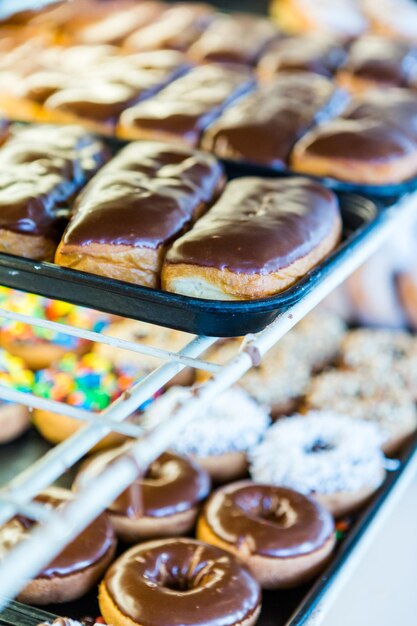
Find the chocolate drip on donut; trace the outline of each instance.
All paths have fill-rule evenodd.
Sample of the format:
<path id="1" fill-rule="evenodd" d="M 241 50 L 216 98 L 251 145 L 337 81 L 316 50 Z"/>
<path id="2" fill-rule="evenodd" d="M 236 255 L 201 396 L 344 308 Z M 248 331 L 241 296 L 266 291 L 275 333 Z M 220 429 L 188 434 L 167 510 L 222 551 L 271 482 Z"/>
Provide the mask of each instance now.
<path id="1" fill-rule="evenodd" d="M 221 198 L 205 217 L 199 220 L 193 229 L 174 244 L 167 255 L 167 263 L 188 263 L 238 272 L 267 274 L 284 268 L 305 256 L 329 236 L 340 218 L 337 199 L 333 193 L 317 183 L 304 179 L 266 179 L 247 177 L 230 182 Z"/>
<path id="2" fill-rule="evenodd" d="M 241 623 L 253 615 L 260 605 L 260 588 L 248 571 L 240 567 L 234 558 L 222 550 L 191 539 L 167 539 L 169 540 L 150 542 L 136 546 L 127 552 L 113 564 L 106 574 L 103 587 L 121 613 L 136 623 L 146 626 L 155 626 L 176 623 L 185 626 L 229 626 L 230 624 Z"/>
<path id="3" fill-rule="evenodd" d="M 315 501 L 297 492 L 288 489 L 246 482 L 237 484 L 221 489 L 210 498 L 203 511 L 203 519 L 213 533 L 226 543 L 236 545 L 238 550 L 248 549 L 251 553 L 270 557 L 291 558 L 311 553 L 321 548 L 327 542 L 334 532 L 334 524 L 330 513 Z"/>

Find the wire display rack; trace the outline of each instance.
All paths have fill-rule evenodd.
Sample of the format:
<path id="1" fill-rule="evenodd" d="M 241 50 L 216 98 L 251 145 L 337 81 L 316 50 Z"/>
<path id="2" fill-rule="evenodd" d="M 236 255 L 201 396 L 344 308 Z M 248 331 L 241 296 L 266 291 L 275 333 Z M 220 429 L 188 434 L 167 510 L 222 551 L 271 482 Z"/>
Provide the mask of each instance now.
<path id="1" fill-rule="evenodd" d="M 217 341 L 216 337 L 195 337 L 178 354 L 72 327 L 2 310 L 0 316 L 66 333 L 74 336 L 161 359 L 161 365 L 146 377 L 133 384 L 131 388 L 101 413 L 93 413 L 57 402 L 0 386 L 0 398 L 33 407 L 47 410 L 86 422 L 73 436 L 58 445 L 17 476 L 0 491 L 0 525 L 17 514 L 25 515 L 41 523 L 32 530 L 27 540 L 13 548 L 2 560 L 0 566 L 0 610 L 6 606 L 32 578 L 105 509 L 163 452 L 167 449 L 185 425 L 198 415 L 202 407 L 233 384 L 253 366 L 259 364 L 264 354 L 280 340 L 287 332 L 380 247 L 389 237 L 393 226 L 404 224 L 417 210 L 417 192 L 406 197 L 385 212 L 384 220 L 330 273 L 318 279 L 316 288 L 276 319 L 274 323 L 255 336 L 246 336 L 242 341 L 239 352 L 227 363 L 221 366 L 207 362 L 201 355 Z M 111 431 L 134 438 L 132 445 L 99 475 L 59 510 L 52 510 L 32 500 L 39 492 L 53 483 Z M 136 409 L 150 398 L 185 367 L 204 370 L 213 374 L 209 381 L 190 390 L 188 398 L 179 405 L 170 420 L 147 432 L 126 420 Z"/>

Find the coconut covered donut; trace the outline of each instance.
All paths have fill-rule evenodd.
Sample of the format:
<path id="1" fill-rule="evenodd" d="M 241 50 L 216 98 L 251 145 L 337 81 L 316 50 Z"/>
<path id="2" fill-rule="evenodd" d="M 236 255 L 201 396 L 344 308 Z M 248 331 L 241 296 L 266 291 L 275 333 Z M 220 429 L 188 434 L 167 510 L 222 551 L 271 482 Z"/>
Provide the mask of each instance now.
<path id="1" fill-rule="evenodd" d="M 203 409 L 199 417 L 188 424 L 179 435 L 172 447 L 175 452 L 193 457 L 208 471 L 215 482 L 226 482 L 243 476 L 247 471 L 247 451 L 260 441 L 270 422 L 268 413 L 239 388 L 231 388 L 218 396 L 207 408 Z M 189 390 L 181 387 L 171 389 L 146 410 L 141 424 L 147 429 L 151 429 L 170 417 L 174 410 L 189 397 Z"/>
<path id="2" fill-rule="evenodd" d="M 280 588 L 298 585 L 314 576 L 321 569 L 328 559 L 335 544 L 334 521 L 328 510 L 313 499 L 289 489 L 267 485 L 255 484 L 249 480 L 228 485 L 217 490 L 209 499 L 200 516 L 197 529 L 198 538 L 233 553 L 253 574 L 264 588 Z"/>
<path id="3" fill-rule="evenodd" d="M 178 352 L 193 338 L 189 334 L 179 331 L 134 320 L 124 320 L 110 325 L 104 332 L 105 335 L 132 342 L 138 342 L 147 346 L 164 349 L 173 352 Z M 148 355 L 133 352 L 104 344 L 96 344 L 94 350 L 98 354 L 110 360 L 115 366 L 120 367 L 131 364 L 146 375 L 162 364 L 161 359 Z M 185 368 L 169 382 L 169 386 L 176 385 L 190 385 L 193 380 L 193 371 L 189 368 Z"/>
<path id="4" fill-rule="evenodd" d="M 348 368 L 370 370 L 376 373 L 386 374 L 391 371 L 399 375 L 402 381 L 415 400 L 417 400 L 417 339 L 413 336 L 406 332 L 398 331 L 361 328 L 348 332 L 342 342 L 340 353 L 340 360 L 342 365 Z"/>
<path id="5" fill-rule="evenodd" d="M 47 566 L 42 570 L 36 578 L 29 582 L 19 595 L 18 600 L 31 604 L 40 605 L 73 601 L 85 594 L 100 578 L 110 563 L 113 557 L 116 543 L 113 529 L 106 515 L 101 515 L 72 542 Z M 27 538 L 28 534 L 35 523 L 27 518 L 19 515 L 0 526 L 0 558 L 5 555 L 16 545 Z M 59 508 L 73 496 L 68 490 L 57 488 L 50 488 L 36 497 L 35 501 L 53 508 Z"/>
<path id="6" fill-rule="evenodd" d="M 26 431 L 30 423 L 30 412 L 28 407 L 11 402 L 0 400 L 0 444 L 12 441 Z M 17 357 L 11 355 L 4 350 L 0 350 L 0 385 L 20 391 L 31 392 L 34 382 L 34 373 L 25 368 L 25 363 Z"/>
<path id="7" fill-rule="evenodd" d="M 139 544 L 122 555 L 108 570 L 100 587 L 99 596 L 100 610 L 106 622 L 115 626 L 165 626 L 173 623 L 185 626 L 252 626 L 258 618 L 261 604 L 261 595 L 258 583 L 246 569 L 241 567 L 232 555 L 216 547 L 191 539 L 182 538 L 161 540 Z"/>
<path id="8" fill-rule="evenodd" d="M 107 512 L 118 536 L 126 542 L 136 542 L 147 539 L 186 534 L 192 530 L 201 504 L 210 492 L 211 483 L 208 473 L 191 460 L 170 452 L 166 452 L 153 462 L 144 476 L 133 483 L 109 508 Z M 76 477 L 73 487 L 76 490 L 83 487 L 102 471 L 123 452 L 127 450 L 128 445 L 113 450 L 100 453 L 84 463 Z"/>
<path id="9" fill-rule="evenodd" d="M 87 352 L 91 345 L 89 341 L 45 328 L 25 324 L 19 321 L 2 319 L 0 327 L 0 345 L 14 355 L 23 359 L 29 368 L 35 370 L 49 367 L 55 361 L 63 357 L 65 353 L 73 352 L 80 354 Z M 68 303 L 48 299 L 32 294 L 17 291 L 0 286 L 0 304 L 7 310 L 23 314 L 30 315 L 39 319 L 71 325 L 83 329 L 99 332 L 110 323 L 110 316 L 81 307 L 74 306 Z"/>
<path id="10" fill-rule="evenodd" d="M 271 484 L 296 490 L 314 497 L 337 516 L 352 512 L 366 502 L 379 487 L 385 478 L 384 457 L 380 447 L 382 436 L 376 425 L 330 412 L 310 412 L 305 416 L 299 415 L 279 421 L 269 429 L 263 442 L 250 451 L 250 472 L 254 481 L 264 484 Z"/>
<path id="11" fill-rule="evenodd" d="M 70 352 L 52 367 L 37 372 L 33 391 L 38 396 L 96 412 L 106 409 L 110 404 L 124 393 L 137 380 L 141 378 L 141 374 L 136 368 L 129 365 L 123 368 L 114 367 L 108 359 L 93 353 L 80 357 Z M 54 444 L 59 443 L 73 434 L 85 424 L 81 421 L 45 410 L 35 409 L 33 413 L 33 420 L 34 424 L 44 438 Z M 103 439 L 92 451 L 105 447 L 114 446 L 124 442 L 126 437 L 117 433 L 112 433 Z"/>
<path id="12" fill-rule="evenodd" d="M 331 410 L 357 419 L 361 419 L 377 423 L 384 435 L 383 450 L 387 453 L 393 453 L 400 447 L 417 428 L 417 413 L 414 401 L 404 384 L 400 376 L 391 370 L 371 370 L 359 369 L 354 371 L 342 370 L 330 370 L 315 377 L 306 396 L 306 405 L 308 409 Z"/>

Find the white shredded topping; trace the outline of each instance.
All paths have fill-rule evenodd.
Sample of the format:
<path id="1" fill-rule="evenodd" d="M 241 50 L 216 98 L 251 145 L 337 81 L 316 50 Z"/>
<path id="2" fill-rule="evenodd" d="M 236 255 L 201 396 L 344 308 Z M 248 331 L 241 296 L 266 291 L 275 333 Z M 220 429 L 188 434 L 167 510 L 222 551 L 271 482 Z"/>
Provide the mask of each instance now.
<path id="1" fill-rule="evenodd" d="M 264 440 L 249 453 L 251 477 L 257 482 L 292 488 L 306 494 L 314 493 L 327 494 L 354 492 L 366 487 L 375 487 L 380 484 L 384 462 L 384 456 L 380 448 L 382 441 L 382 433 L 375 424 L 349 418 L 335 413 L 324 412 L 310 412 L 306 416 L 298 415 L 278 421 L 267 432 Z"/>
<path id="2" fill-rule="evenodd" d="M 265 409 L 260 406 L 241 389 L 235 387 L 224 392 L 205 408 L 200 416 L 186 426 L 178 437 L 172 449 L 181 454 L 195 455 L 201 457 L 214 456 L 236 451 L 247 451 L 260 441 L 270 422 L 270 418 Z M 189 398 L 189 391 L 183 387 L 174 387 L 149 406 L 144 415 L 141 424 L 145 429 L 152 429 L 170 417 L 179 404 Z"/>

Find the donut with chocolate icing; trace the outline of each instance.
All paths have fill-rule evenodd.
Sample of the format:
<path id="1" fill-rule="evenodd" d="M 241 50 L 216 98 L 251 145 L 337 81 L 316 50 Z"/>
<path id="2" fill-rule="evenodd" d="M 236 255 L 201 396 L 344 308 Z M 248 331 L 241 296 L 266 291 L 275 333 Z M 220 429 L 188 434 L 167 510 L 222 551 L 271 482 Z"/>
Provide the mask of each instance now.
<path id="1" fill-rule="evenodd" d="M 134 483 L 106 510 L 119 538 L 126 542 L 133 543 L 149 539 L 187 534 L 193 528 L 201 503 L 209 495 L 211 483 L 208 473 L 191 460 L 177 454 L 166 452 L 151 464 L 144 476 Z M 75 479 L 73 487 L 76 491 L 81 488 L 102 471 L 120 455 L 127 450 L 125 446 L 97 454 L 83 464 Z"/>
<path id="2" fill-rule="evenodd" d="M 296 177 L 276 179 L 245 177 L 230 181 L 221 198 L 191 230 L 175 242 L 168 252 L 162 269 L 162 287 L 168 291 L 201 298 L 224 300 L 250 300 L 274 295 L 284 290 L 306 274 L 335 248 L 341 236 L 342 222 L 337 198 L 334 193 L 314 181 Z"/>
<path id="3" fill-rule="evenodd" d="M 114 555 L 116 543 L 113 529 L 107 517 L 104 513 L 90 525 L 32 580 L 25 587 L 18 597 L 20 601 L 37 605 L 68 602 L 78 599 L 95 585 L 109 565 Z M 0 555 L 5 555 L 16 545 L 26 539 L 35 522 L 25 517 L 18 515 L 5 523 L 0 528 Z M 68 490 L 54 487 L 47 490 L 35 498 L 36 502 L 52 508 L 60 508 L 74 496 Z"/>
<path id="4" fill-rule="evenodd" d="M 248 568 L 264 588 L 279 588 L 295 586 L 309 579 L 319 572 L 328 560 L 335 544 L 334 520 L 327 509 L 311 498 L 289 489 L 245 481 L 228 485 L 219 489 L 209 498 L 199 518 L 197 529 L 197 538 L 234 554 L 238 560 Z"/>
<path id="5" fill-rule="evenodd" d="M 99 590 L 99 603 L 101 612 L 106 622 L 115 626 L 155 626 L 172 623 L 173 619 L 184 626 L 252 626 L 259 616 L 261 604 L 261 593 L 258 583 L 246 569 L 240 566 L 233 556 L 218 548 L 193 539 L 180 538 L 148 542 L 135 546 L 121 556 L 108 570 Z"/>
<path id="6" fill-rule="evenodd" d="M 383 433 L 375 424 L 347 417 L 339 413 L 328 411 L 312 411 L 304 415 L 298 415 L 278 421 L 269 429 L 263 441 L 250 452 L 250 475 L 255 482 L 270 484 L 295 490 L 313 497 L 326 507 L 336 516 L 348 514 L 362 506 L 375 493 L 385 479 L 384 456 L 380 447 L 383 440 Z"/>

